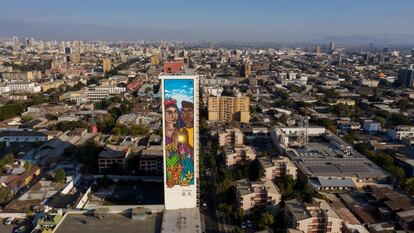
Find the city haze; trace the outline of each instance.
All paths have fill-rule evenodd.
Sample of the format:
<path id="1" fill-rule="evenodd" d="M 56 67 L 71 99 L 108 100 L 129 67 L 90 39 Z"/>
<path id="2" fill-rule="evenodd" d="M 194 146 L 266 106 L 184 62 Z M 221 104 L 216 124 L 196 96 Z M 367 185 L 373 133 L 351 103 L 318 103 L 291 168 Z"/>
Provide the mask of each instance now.
<path id="1" fill-rule="evenodd" d="M 399 0 L 395 1 L 376 1 L 366 0 L 353 4 L 337 1 L 260 1 L 253 4 L 248 1 L 219 1 L 215 0 L 206 2 L 170 1 L 152 1 L 148 2 L 136 1 L 80 1 L 60 2 L 45 0 L 41 1 L 8 1 L 3 3 L 0 12 L 0 36 L 9 37 L 14 35 L 34 37 L 44 39 L 71 40 L 77 39 L 86 40 L 176 40 L 199 41 L 267 42 L 294 43 L 322 43 L 334 40 L 339 43 L 350 44 L 368 44 L 372 42 L 378 44 L 411 44 L 414 38 L 413 18 L 403 16 L 409 16 L 414 6 L 413 2 Z"/>

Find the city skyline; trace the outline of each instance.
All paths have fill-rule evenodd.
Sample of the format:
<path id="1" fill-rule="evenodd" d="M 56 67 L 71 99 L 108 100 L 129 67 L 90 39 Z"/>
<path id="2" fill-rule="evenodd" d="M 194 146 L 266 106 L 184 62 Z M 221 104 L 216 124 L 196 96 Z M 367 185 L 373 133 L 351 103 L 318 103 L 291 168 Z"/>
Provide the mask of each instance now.
<path id="1" fill-rule="evenodd" d="M 69 40 L 169 40 L 247 42 L 312 43 L 322 43 L 330 41 L 347 44 L 368 44 L 372 42 L 378 44 L 410 44 L 414 37 L 414 30 L 410 27 L 414 20 L 403 15 L 409 15 L 414 3 L 403 1 L 360 1 L 358 6 L 340 2 L 311 1 L 280 2 L 262 1 L 253 5 L 249 4 L 245 1 L 229 1 L 223 2 L 215 1 L 206 3 L 202 2 L 190 3 L 183 1 L 166 2 L 162 1 L 141 2 L 125 1 L 121 4 L 110 1 L 90 1 L 86 2 L 74 1 L 67 3 L 61 2 L 57 3 L 45 0 L 40 2 L 15 1 L 5 3 L 0 12 L 1 37 L 19 36 L 46 39 Z"/>

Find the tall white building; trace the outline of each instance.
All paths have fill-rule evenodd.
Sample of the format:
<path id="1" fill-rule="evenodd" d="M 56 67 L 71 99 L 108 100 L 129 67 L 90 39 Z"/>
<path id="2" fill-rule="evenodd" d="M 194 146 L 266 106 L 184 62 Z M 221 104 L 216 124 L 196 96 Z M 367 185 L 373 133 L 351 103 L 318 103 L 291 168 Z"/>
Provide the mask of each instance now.
<path id="1" fill-rule="evenodd" d="M 160 76 L 161 84 L 163 119 L 163 136 L 164 186 L 165 210 L 171 210 L 194 208 L 198 207 L 198 157 L 199 151 L 198 138 L 199 132 L 198 128 L 199 84 L 198 76 Z"/>

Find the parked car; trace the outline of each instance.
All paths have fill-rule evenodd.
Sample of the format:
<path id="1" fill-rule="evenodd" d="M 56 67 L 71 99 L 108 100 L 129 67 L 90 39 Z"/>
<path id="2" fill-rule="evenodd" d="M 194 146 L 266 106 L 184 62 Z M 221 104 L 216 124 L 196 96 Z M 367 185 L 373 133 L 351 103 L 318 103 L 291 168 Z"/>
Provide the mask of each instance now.
<path id="1" fill-rule="evenodd" d="M 246 229 L 246 224 L 243 220 L 243 222 L 241 222 L 241 227 L 242 229 Z"/>
<path id="2" fill-rule="evenodd" d="M 14 217 L 9 217 L 5 219 L 4 224 L 7 225 L 11 225 L 14 220 Z"/>
<path id="3" fill-rule="evenodd" d="M 253 226 L 251 221 L 249 220 L 246 221 L 247 227 L 252 228 L 252 226 Z"/>
<path id="4" fill-rule="evenodd" d="M 26 227 L 24 226 L 23 226 L 19 227 L 19 228 L 15 230 L 15 233 L 22 233 L 26 232 Z"/>
<path id="5" fill-rule="evenodd" d="M 207 205 L 204 201 L 203 205 L 203 209 L 206 210 L 207 210 Z"/>

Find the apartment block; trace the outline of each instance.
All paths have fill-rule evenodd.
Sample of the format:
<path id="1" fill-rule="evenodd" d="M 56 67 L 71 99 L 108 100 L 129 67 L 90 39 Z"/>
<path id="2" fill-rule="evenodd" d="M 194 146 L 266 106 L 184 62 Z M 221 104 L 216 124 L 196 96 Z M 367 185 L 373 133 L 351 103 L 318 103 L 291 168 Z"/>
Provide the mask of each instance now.
<path id="1" fill-rule="evenodd" d="M 249 105 L 250 101 L 248 96 L 240 97 L 233 97 L 223 96 L 221 97 L 209 97 L 208 102 L 208 119 L 211 121 L 220 121 L 224 122 L 239 121 L 243 123 L 248 123 L 250 119 Z"/>
<path id="2" fill-rule="evenodd" d="M 276 210 L 281 200 L 281 195 L 279 190 L 273 182 L 269 180 L 262 181 L 252 182 L 248 179 L 237 180 L 235 185 L 236 189 L 237 200 L 240 208 L 249 213 L 257 209 L 270 211 L 273 212 Z"/>
<path id="3" fill-rule="evenodd" d="M 226 166 L 229 167 L 234 166 L 237 164 L 242 164 L 248 161 L 252 161 L 256 158 L 256 154 L 253 148 L 249 146 L 243 145 L 239 147 L 226 147 L 225 146 L 224 151 Z"/>
<path id="4" fill-rule="evenodd" d="M 264 171 L 264 178 L 267 179 L 272 180 L 275 178 L 284 176 L 289 175 L 293 177 L 293 179 L 297 179 L 297 167 L 291 162 L 289 158 L 285 157 L 263 157 L 258 159 Z"/>
<path id="5" fill-rule="evenodd" d="M 105 73 L 110 71 L 112 69 L 111 64 L 111 59 L 109 58 L 104 58 L 102 61 L 103 72 L 105 72 Z"/>
<path id="6" fill-rule="evenodd" d="M 220 147 L 229 146 L 234 147 L 238 147 L 243 145 L 243 134 L 240 129 L 236 128 L 233 128 L 229 129 L 224 129 L 219 131 L 218 134 L 218 142 L 220 146 Z"/>
<path id="7" fill-rule="evenodd" d="M 310 203 L 305 203 L 297 199 L 293 199 L 285 201 L 285 219 L 289 227 L 307 233 L 341 233 L 342 229 L 343 221 L 333 209 L 329 205 L 325 200 L 313 198 L 315 199 Z"/>

